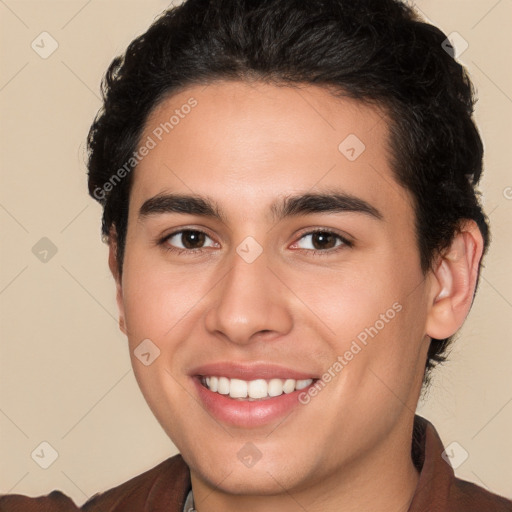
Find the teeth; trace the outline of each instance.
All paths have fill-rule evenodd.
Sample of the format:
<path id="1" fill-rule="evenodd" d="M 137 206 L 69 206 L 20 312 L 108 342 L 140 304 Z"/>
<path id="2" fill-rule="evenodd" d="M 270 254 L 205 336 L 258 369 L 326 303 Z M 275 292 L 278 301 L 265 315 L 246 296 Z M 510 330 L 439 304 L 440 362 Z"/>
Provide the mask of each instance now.
<path id="1" fill-rule="evenodd" d="M 283 391 L 288 394 L 294 391 L 295 389 L 295 380 L 293 379 L 286 379 L 283 385 Z"/>
<path id="2" fill-rule="evenodd" d="M 206 383 L 210 390 L 216 392 L 218 391 L 218 378 L 216 377 L 208 377 Z"/>
<path id="3" fill-rule="evenodd" d="M 295 388 L 298 390 L 304 389 L 312 383 L 312 380 L 310 379 L 306 379 L 304 380 L 297 380 L 296 383 Z"/>
<path id="4" fill-rule="evenodd" d="M 267 382 L 263 379 L 259 379 L 248 382 L 248 396 L 255 399 L 264 398 L 268 396 L 268 386 Z"/>
<path id="5" fill-rule="evenodd" d="M 218 388 L 217 392 L 221 394 L 229 394 L 230 388 L 230 384 L 229 379 L 228 379 L 224 377 L 219 377 L 218 382 Z"/>
<path id="6" fill-rule="evenodd" d="M 283 381 L 280 379 L 271 379 L 268 384 L 268 395 L 271 397 L 280 396 L 283 392 Z"/>
<path id="7" fill-rule="evenodd" d="M 243 398 L 247 397 L 248 387 L 247 382 L 239 379 L 231 379 L 230 382 L 229 394 L 231 398 Z"/>
<path id="8" fill-rule="evenodd" d="M 246 381 L 239 379 L 229 379 L 225 377 L 209 376 L 201 378 L 202 384 L 213 392 L 217 392 L 224 395 L 228 395 L 232 398 L 241 400 L 245 399 L 249 401 L 279 396 L 284 393 L 289 394 L 296 390 L 300 390 L 309 386 L 313 381 L 313 379 L 296 380 L 294 379 L 279 379 L 275 378 L 270 380 L 258 379 L 250 381 Z"/>

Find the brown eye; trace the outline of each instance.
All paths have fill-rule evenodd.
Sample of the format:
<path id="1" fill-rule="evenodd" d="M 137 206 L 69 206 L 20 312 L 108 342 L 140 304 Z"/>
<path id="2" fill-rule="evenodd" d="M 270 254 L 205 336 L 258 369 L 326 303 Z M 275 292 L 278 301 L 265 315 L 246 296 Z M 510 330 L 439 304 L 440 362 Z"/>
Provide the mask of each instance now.
<path id="1" fill-rule="evenodd" d="M 210 238 L 207 234 L 202 231 L 196 230 L 180 230 L 169 235 L 164 239 L 164 243 L 170 246 L 171 249 L 182 250 L 189 250 L 191 251 L 203 249 L 206 238 Z"/>
<path id="2" fill-rule="evenodd" d="M 311 237 L 311 243 L 312 247 L 308 247 L 300 246 L 300 241 L 297 243 L 301 249 L 306 249 L 314 251 L 323 252 L 334 249 L 341 246 L 346 245 L 350 245 L 345 239 L 336 233 L 330 231 L 322 230 L 318 230 L 316 231 L 310 232 L 303 235 L 300 240 L 306 239 L 307 237 Z M 336 244 L 339 239 L 340 243 Z"/>
<path id="3" fill-rule="evenodd" d="M 315 249 L 328 249 L 336 247 L 336 235 L 331 233 L 323 232 L 317 232 L 312 235 L 312 239 Z"/>

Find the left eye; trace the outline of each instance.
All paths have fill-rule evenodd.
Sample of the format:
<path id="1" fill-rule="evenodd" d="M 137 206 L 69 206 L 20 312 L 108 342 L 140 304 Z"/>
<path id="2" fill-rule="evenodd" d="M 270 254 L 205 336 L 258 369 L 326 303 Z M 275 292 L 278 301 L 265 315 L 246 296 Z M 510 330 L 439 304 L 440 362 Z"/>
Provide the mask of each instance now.
<path id="1" fill-rule="evenodd" d="M 345 245 L 351 245 L 344 238 L 336 233 L 329 231 L 320 231 L 320 230 L 304 234 L 295 245 L 299 244 L 301 240 L 311 237 L 311 244 L 314 247 L 298 247 L 304 249 L 310 249 L 316 252 L 319 251 L 325 252 L 326 250 L 333 249 L 340 246 Z M 337 245 L 335 245 L 337 240 L 341 242 Z"/>

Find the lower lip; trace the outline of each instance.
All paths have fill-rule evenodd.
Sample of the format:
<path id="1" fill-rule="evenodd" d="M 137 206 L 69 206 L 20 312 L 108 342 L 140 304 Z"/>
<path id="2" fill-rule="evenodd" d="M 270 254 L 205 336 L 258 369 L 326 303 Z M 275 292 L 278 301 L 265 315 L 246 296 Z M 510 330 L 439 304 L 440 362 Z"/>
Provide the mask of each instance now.
<path id="1" fill-rule="evenodd" d="M 308 391 L 310 387 L 314 385 L 316 381 L 314 381 L 306 388 L 289 393 L 284 393 L 279 396 L 260 400 L 248 401 L 250 400 L 237 400 L 210 390 L 200 382 L 200 378 L 196 376 L 192 378 L 200 399 L 206 408 L 214 417 L 223 422 L 232 425 L 245 428 L 251 428 L 265 425 L 282 417 L 287 415 L 296 407 L 300 404 L 298 398 L 300 394 Z"/>

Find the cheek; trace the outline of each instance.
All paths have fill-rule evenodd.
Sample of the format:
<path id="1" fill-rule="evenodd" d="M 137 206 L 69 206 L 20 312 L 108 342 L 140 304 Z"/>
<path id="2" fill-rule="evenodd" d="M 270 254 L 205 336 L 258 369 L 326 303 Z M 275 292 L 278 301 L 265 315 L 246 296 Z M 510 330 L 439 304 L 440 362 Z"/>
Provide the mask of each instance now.
<path id="1" fill-rule="evenodd" d="M 329 338 L 333 338 L 342 342 L 339 348 L 343 347 L 344 341 L 354 338 L 377 322 L 380 331 L 382 322 L 381 315 L 389 314 L 383 320 L 394 319 L 397 307 L 393 308 L 394 304 L 402 300 L 401 284 L 399 279 L 384 268 L 379 268 L 379 263 L 363 264 L 359 262 L 354 262 L 335 269 L 323 269 L 319 272 L 312 269 L 302 272 L 296 276 L 294 290 L 308 308 L 313 313 L 317 320 L 328 328 L 327 334 Z"/>
<path id="2" fill-rule="evenodd" d="M 178 416 L 176 413 L 183 401 L 183 389 L 177 380 L 181 363 L 179 358 L 180 348 L 186 338 L 187 321 L 198 299 L 193 294 L 197 284 L 187 280 L 183 273 L 173 272 L 158 266 L 158 262 L 152 261 L 144 253 L 133 250 L 125 263 L 123 279 L 123 298 L 131 361 L 136 379 L 143 395 L 156 418 L 163 421 L 164 428 L 174 432 Z M 150 357 L 144 357 L 148 352 Z"/>
<path id="3" fill-rule="evenodd" d="M 398 265 L 395 257 L 390 253 L 389 257 L 374 258 L 372 262 L 356 262 L 336 271 L 312 274 L 302 273 L 301 281 L 296 280 L 297 294 L 314 314 L 310 316 L 321 329 L 325 340 L 329 341 L 332 364 L 341 355 L 347 367 L 345 372 L 348 382 L 344 383 L 355 388 L 368 379 L 368 372 L 374 367 L 376 372 L 382 371 L 387 381 L 411 380 L 418 368 L 418 359 L 426 318 L 426 305 L 424 301 L 424 289 L 421 271 L 413 263 L 405 261 Z"/>
<path id="4" fill-rule="evenodd" d="M 133 251 L 130 259 L 126 263 L 123 280 L 123 294 L 126 322 L 130 336 L 136 339 L 142 337 L 158 340 L 165 340 L 166 344 L 172 343 L 173 332 L 181 328 L 180 322 L 192 312 L 200 299 L 207 293 L 207 284 L 201 273 L 191 271 L 182 267 L 162 266 L 162 260 L 156 261 L 143 254 Z"/>

